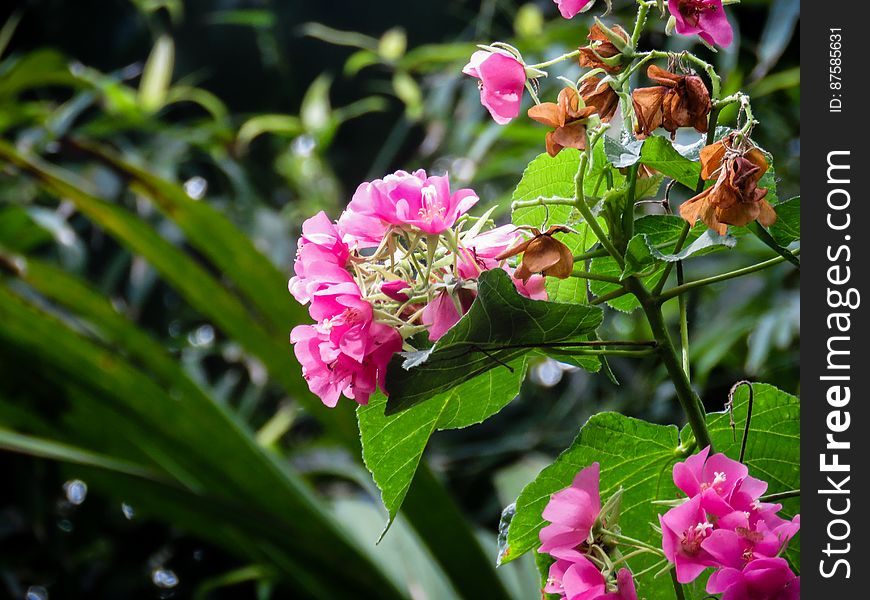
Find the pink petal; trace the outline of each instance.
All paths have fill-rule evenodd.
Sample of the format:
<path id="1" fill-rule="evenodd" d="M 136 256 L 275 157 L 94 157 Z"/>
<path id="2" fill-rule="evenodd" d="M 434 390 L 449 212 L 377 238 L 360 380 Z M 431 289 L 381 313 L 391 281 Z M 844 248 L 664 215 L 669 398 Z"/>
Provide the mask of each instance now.
<path id="1" fill-rule="evenodd" d="M 571 19 L 579 13 L 594 0 L 554 0 L 558 6 L 559 11 L 562 16 L 567 19 Z"/>

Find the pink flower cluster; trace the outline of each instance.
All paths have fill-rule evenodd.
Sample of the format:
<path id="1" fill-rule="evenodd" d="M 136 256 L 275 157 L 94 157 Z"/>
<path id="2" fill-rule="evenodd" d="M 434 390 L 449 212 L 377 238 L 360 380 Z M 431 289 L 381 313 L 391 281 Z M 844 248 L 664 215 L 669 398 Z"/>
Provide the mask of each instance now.
<path id="1" fill-rule="evenodd" d="M 298 302 L 309 305 L 309 314 L 317 323 L 296 326 L 291 333 L 291 341 L 309 387 L 327 406 L 335 407 L 341 394 L 363 405 L 378 388 L 385 392 L 386 367 L 393 355 L 403 349 L 404 338 L 426 329 L 432 342 L 438 339 L 466 313 L 476 295 L 476 279 L 482 271 L 501 267 L 512 274 L 512 269 L 494 258 L 520 241 L 521 233 L 511 225 L 488 230 L 478 227 L 463 234 L 459 220 L 479 199 L 470 188 L 451 192 L 447 176 L 428 176 L 422 169 L 412 173 L 401 171 L 359 186 L 337 223 L 321 212 L 304 222 L 289 290 Z M 543 276 L 537 275 L 526 281 L 514 280 L 519 292 L 536 299 L 546 299 Z"/>
<path id="2" fill-rule="evenodd" d="M 600 468 L 597 462 L 579 472 L 569 487 L 552 495 L 542 514 L 543 518 L 550 523 L 539 532 L 541 544 L 537 552 L 550 554 L 556 560 L 550 567 L 544 592 L 559 595 L 567 600 L 638 600 L 633 578 L 629 570 L 623 567 L 615 575 L 615 579 L 606 577 L 601 568 L 590 560 L 589 547 L 595 542 L 593 530 L 602 510 L 599 487 Z"/>
<path id="3" fill-rule="evenodd" d="M 340 231 L 322 211 L 303 223 L 303 234 L 299 241 L 294 276 L 289 283 L 290 292 L 302 304 L 310 303 L 309 314 L 318 322 L 314 325 L 299 325 L 292 330 L 290 339 L 310 389 L 330 408 L 336 405 L 341 394 L 364 405 L 379 384 L 383 390 L 386 365 L 394 354 L 402 349 L 402 340 L 397 330 L 374 320 L 373 306 L 363 298 L 361 290 L 347 268 L 351 252 Z"/>
<path id="4" fill-rule="evenodd" d="M 707 583 L 707 592 L 711 594 L 723 593 L 722 600 L 799 600 L 800 578 L 792 573 L 786 560 L 779 556 L 800 527 L 799 515 L 790 521 L 777 516 L 782 505 L 762 502 L 761 497 L 767 489 L 767 483 L 750 476 L 746 466 L 721 454 L 709 455 L 709 447 L 673 467 L 674 482 L 689 498 L 660 517 L 665 556 L 676 566 L 677 579 L 681 583 L 691 582 L 710 566 L 716 568 Z"/>

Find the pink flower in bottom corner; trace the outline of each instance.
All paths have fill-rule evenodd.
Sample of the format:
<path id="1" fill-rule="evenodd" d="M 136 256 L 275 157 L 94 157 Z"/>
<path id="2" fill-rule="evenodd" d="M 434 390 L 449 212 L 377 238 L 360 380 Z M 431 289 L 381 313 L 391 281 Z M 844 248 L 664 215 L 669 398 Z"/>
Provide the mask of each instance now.
<path id="1" fill-rule="evenodd" d="M 601 510 L 601 504 L 599 488 L 600 467 L 597 462 L 580 471 L 575 477 L 571 486 L 552 495 L 542 514 L 543 519 L 551 523 L 542 529 L 539 534 L 541 545 L 538 549 L 538 553 L 548 553 L 557 558 L 566 558 L 576 555 L 574 548 L 587 541 L 592 527 Z"/>
<path id="2" fill-rule="evenodd" d="M 711 594 L 722 593 L 721 600 L 800 600 L 800 577 L 794 575 L 784 558 L 766 558 L 752 561 L 742 569 L 728 568 L 719 569 L 712 574 L 707 582 L 706 591 Z"/>
<path id="3" fill-rule="evenodd" d="M 557 594 L 566 600 L 638 600 L 634 581 L 631 572 L 624 568 L 617 573 L 616 591 L 607 592 L 607 584 L 603 575 L 596 566 L 583 555 L 577 552 L 565 554 L 571 558 L 559 559 L 551 565 L 544 591 L 549 594 Z"/>
<path id="4" fill-rule="evenodd" d="M 473 53 L 468 63 L 463 69 L 462 73 L 479 79 L 481 104 L 488 110 L 496 123 L 503 125 L 520 115 L 523 91 L 526 81 L 525 67 L 515 56 L 505 51 L 492 51 L 480 50 Z"/>
<path id="5" fill-rule="evenodd" d="M 590 8 L 594 0 L 554 0 L 558 7 L 560 13 L 564 18 L 569 19 Z"/>
<path id="6" fill-rule="evenodd" d="M 662 543 L 664 554 L 676 567 L 677 580 L 681 583 L 689 583 L 698 577 L 703 570 L 716 564 L 712 556 L 701 546 L 711 533 L 714 525 L 709 522 L 701 504 L 701 495 L 697 496 L 670 510 L 664 515 L 659 517 L 662 533 Z"/>
<path id="7" fill-rule="evenodd" d="M 731 45 L 733 38 L 733 30 L 725 13 L 722 0 L 668 0 L 668 8 L 676 23 L 676 32 L 682 35 L 698 35 L 707 43 L 725 48 Z"/>

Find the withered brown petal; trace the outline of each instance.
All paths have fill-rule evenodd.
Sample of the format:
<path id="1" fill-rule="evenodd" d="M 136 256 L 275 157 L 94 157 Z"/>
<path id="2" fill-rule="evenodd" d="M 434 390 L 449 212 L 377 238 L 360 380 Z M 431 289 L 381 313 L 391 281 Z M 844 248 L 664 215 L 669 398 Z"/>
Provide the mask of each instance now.
<path id="1" fill-rule="evenodd" d="M 717 217 L 720 222 L 736 226 L 745 226 L 758 218 L 760 213 L 760 203 L 752 202 L 738 202 L 726 208 L 719 208 L 716 213 Z"/>
<path id="2" fill-rule="evenodd" d="M 524 252 L 531 242 L 533 240 L 527 240 L 513 247 L 509 248 L 495 257 L 495 260 L 501 261 L 510 257 L 515 256 L 520 253 Z"/>
<path id="3" fill-rule="evenodd" d="M 759 171 L 755 174 L 755 182 L 757 183 L 769 168 L 769 164 L 763 152 L 757 148 L 753 148 L 743 156 L 744 158 L 759 167 Z"/>
<path id="4" fill-rule="evenodd" d="M 536 273 L 545 272 L 555 266 L 564 261 L 564 254 L 561 248 L 566 248 L 568 257 L 571 261 L 571 267 L 569 271 L 573 270 L 573 256 L 564 244 L 558 240 L 546 235 L 542 235 L 533 239 L 523 256 L 522 262 L 522 266 L 532 273 Z M 565 267 L 555 269 L 557 272 L 562 273 Z"/>
<path id="5" fill-rule="evenodd" d="M 556 242 L 559 255 L 559 259 L 557 263 L 550 267 L 543 270 L 543 275 L 552 276 L 561 279 L 565 279 L 571 276 L 574 266 L 573 253 L 565 244 L 560 241 L 553 239 L 552 241 Z"/>
<path id="6" fill-rule="evenodd" d="M 767 201 L 762 199 L 758 203 L 760 210 L 758 220 L 760 224 L 766 227 L 771 227 L 777 220 L 777 215 L 773 207 Z"/>
<path id="7" fill-rule="evenodd" d="M 564 114 L 558 105 L 550 102 L 546 102 L 532 106 L 528 109 L 527 113 L 530 118 L 536 121 L 553 128 L 564 125 Z"/>
<path id="8" fill-rule="evenodd" d="M 609 39 L 598 23 L 594 23 L 590 29 L 587 39 L 591 42 L 599 41 L 604 42 L 609 42 Z M 627 42 L 629 39 L 628 33 L 619 24 L 609 29 Z"/>
<path id="9" fill-rule="evenodd" d="M 579 90 L 582 97 L 586 105 L 594 107 L 602 121 L 609 122 L 615 113 L 620 98 L 609 84 L 603 82 L 601 77 L 592 77 L 582 81 Z"/>
<path id="10" fill-rule="evenodd" d="M 668 88 L 661 86 L 646 88 L 638 88 L 633 91 L 632 96 L 632 100 L 637 120 L 636 129 L 636 133 L 646 136 L 651 135 L 654 130 L 661 126 L 662 122 L 662 104 Z"/>
<path id="11" fill-rule="evenodd" d="M 673 87 L 682 82 L 685 78 L 685 76 L 679 75 L 658 67 L 657 65 L 651 64 L 647 70 L 647 77 L 654 82 L 664 86 Z"/>
<path id="12" fill-rule="evenodd" d="M 552 137 L 555 143 L 563 147 L 575 148 L 581 150 L 585 149 L 586 145 L 586 125 L 582 122 L 578 121 L 558 128 L 552 133 Z"/>
<path id="13" fill-rule="evenodd" d="M 559 91 L 557 102 L 560 110 L 564 114 L 562 125 L 579 110 L 579 97 L 576 91 L 570 87 L 566 87 Z"/>
<path id="14" fill-rule="evenodd" d="M 722 165 L 723 160 L 726 152 L 726 148 L 723 142 L 719 141 L 710 145 L 706 146 L 700 151 L 701 171 L 701 177 L 705 180 L 709 180 L 718 177 L 718 171 Z"/>
<path id="15" fill-rule="evenodd" d="M 564 147 L 557 142 L 555 138 L 554 132 L 548 132 L 545 137 L 545 147 L 547 152 L 549 156 L 554 157 L 561 151 Z"/>
<path id="16" fill-rule="evenodd" d="M 709 197 L 712 192 L 712 188 L 707 188 L 695 196 L 682 203 L 679 207 L 680 216 L 691 225 L 694 225 L 700 218 L 706 204 L 709 204 Z"/>

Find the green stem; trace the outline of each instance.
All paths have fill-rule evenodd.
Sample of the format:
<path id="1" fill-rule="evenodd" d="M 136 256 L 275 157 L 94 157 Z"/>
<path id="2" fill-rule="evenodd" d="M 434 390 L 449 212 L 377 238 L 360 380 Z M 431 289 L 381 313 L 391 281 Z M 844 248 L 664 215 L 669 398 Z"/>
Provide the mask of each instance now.
<path id="1" fill-rule="evenodd" d="M 793 498 L 800 497 L 800 489 L 796 489 L 778 493 L 775 493 L 763 496 L 759 499 L 764 502 L 779 502 L 777 501 Z"/>
<path id="2" fill-rule="evenodd" d="M 681 350 L 682 366 L 687 376 L 691 379 L 691 375 L 689 353 L 689 343 L 687 299 L 685 295 L 680 295 L 678 298 L 680 319 L 680 332 Z M 684 282 L 684 278 L 682 261 L 678 261 L 677 266 L 677 284 L 681 286 Z"/>
<path id="3" fill-rule="evenodd" d="M 678 582 L 676 574 L 676 569 L 674 568 L 670 570 L 671 577 L 675 592 L 677 600 L 685 600 L 685 596 L 683 586 Z"/>
<path id="4" fill-rule="evenodd" d="M 635 163 L 629 167 L 628 178 L 628 197 L 630 201 L 626 203 L 626 207 L 622 219 L 622 236 L 625 241 L 626 246 L 633 235 L 634 229 L 634 219 L 636 188 L 639 167 L 640 163 Z"/>
<path id="5" fill-rule="evenodd" d="M 666 326 L 662 312 L 660 302 L 653 298 L 637 279 L 632 278 L 628 280 L 629 290 L 638 298 L 645 313 L 655 340 L 658 344 L 658 350 L 667 371 L 674 386 L 677 397 L 686 416 L 694 435 L 695 439 L 700 447 L 712 446 L 712 441 L 706 423 L 706 417 L 700 399 L 692 387 L 687 374 L 683 368 L 675 350 Z"/>
<path id="6" fill-rule="evenodd" d="M 644 27 L 650 6 L 647 2 L 639 2 L 637 15 L 633 31 L 630 40 L 631 47 L 636 48 Z"/>
<path id="7" fill-rule="evenodd" d="M 518 208 L 522 208 L 540 206 L 575 206 L 575 201 L 570 198 L 544 197 L 538 197 L 538 198 L 526 200 L 518 200 L 511 203 L 511 209 L 514 210 Z"/>
<path id="8" fill-rule="evenodd" d="M 628 545 L 630 545 L 652 551 L 659 555 L 662 555 L 662 550 L 640 540 L 602 528 L 600 533 L 613 538 Z"/>
<path id="9" fill-rule="evenodd" d="M 575 263 L 578 262 L 583 262 L 587 260 L 597 258 L 604 257 L 608 256 L 608 252 L 602 248 L 599 249 L 591 250 L 587 252 L 573 257 Z"/>
<path id="10" fill-rule="evenodd" d="M 641 358 L 649 356 L 655 353 L 655 349 L 637 350 L 622 350 L 600 349 L 572 349 L 556 348 L 553 350 L 558 350 L 558 354 L 577 356 L 613 356 L 635 358 Z"/>
<path id="11" fill-rule="evenodd" d="M 575 57 L 580 54 L 580 49 L 570 52 L 566 53 L 554 58 L 547 61 L 528 66 L 534 69 L 542 69 L 554 65 L 558 63 Z"/>
<path id="12" fill-rule="evenodd" d="M 621 280 L 617 277 L 609 276 L 601 274 L 592 273 L 584 270 L 576 269 L 571 273 L 571 277 L 605 282 L 609 283 L 620 284 Z"/>
<path id="13" fill-rule="evenodd" d="M 620 297 L 626 295 L 630 293 L 627 289 L 618 289 L 598 297 L 590 301 L 590 305 L 596 305 L 601 304 Z"/>
<path id="14" fill-rule="evenodd" d="M 583 187 L 583 183 L 588 162 L 588 152 L 581 152 L 580 156 L 580 160 L 577 173 L 575 177 L 575 206 L 581 214 L 588 225 L 604 248 L 616 261 L 621 268 L 624 268 L 624 262 L 623 257 L 618 251 L 604 232 L 586 202 Z M 587 139 L 587 144 L 591 146 Z"/>
<path id="15" fill-rule="evenodd" d="M 685 293 L 692 289 L 747 275 L 776 265 L 785 262 L 785 258 L 781 256 L 776 257 L 760 263 L 722 274 L 705 278 L 674 287 L 658 296 L 659 300 L 663 302 Z M 799 249 L 792 254 L 799 255 Z"/>

